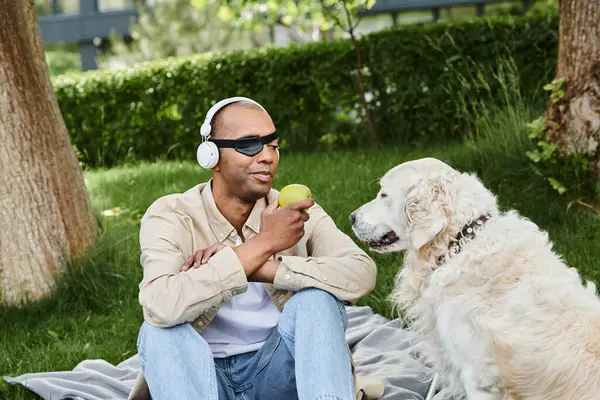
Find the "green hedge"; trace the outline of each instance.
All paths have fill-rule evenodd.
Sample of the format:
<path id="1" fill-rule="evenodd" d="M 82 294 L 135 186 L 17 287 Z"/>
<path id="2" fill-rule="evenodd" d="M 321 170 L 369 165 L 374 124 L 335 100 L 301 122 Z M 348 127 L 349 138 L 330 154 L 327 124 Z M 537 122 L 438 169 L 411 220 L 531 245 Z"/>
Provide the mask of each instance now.
<path id="1" fill-rule="evenodd" d="M 361 118 L 362 110 L 357 88 L 354 49 L 348 40 L 321 42 L 279 49 L 265 49 L 212 56 L 199 56 L 162 60 L 122 70 L 94 71 L 78 75 L 57 77 L 53 82 L 73 144 L 81 154 L 82 161 L 89 166 L 109 166 L 131 160 L 147 160 L 159 157 L 195 159 L 195 151 L 200 140 L 199 127 L 208 108 L 221 98 L 236 95 L 249 96 L 262 103 L 271 114 L 287 148 L 296 151 L 308 151 L 337 142 L 349 146 L 363 144 L 369 140 L 367 125 Z M 557 50 L 558 17 L 549 15 L 509 19 L 476 20 L 458 23 L 441 23 L 399 27 L 363 36 L 360 41 L 363 68 L 361 72 L 366 88 L 372 96 L 369 102 L 379 143 L 418 143 L 443 140 L 459 136 L 469 129 L 469 117 L 457 105 L 457 100 L 466 93 L 480 88 L 465 84 L 459 77 L 473 72 L 474 67 L 485 75 L 494 73 L 499 62 L 506 59 L 513 60 L 518 69 L 523 90 L 528 96 L 552 78 Z M 500 84 L 489 76 L 490 93 L 501 89 Z"/>

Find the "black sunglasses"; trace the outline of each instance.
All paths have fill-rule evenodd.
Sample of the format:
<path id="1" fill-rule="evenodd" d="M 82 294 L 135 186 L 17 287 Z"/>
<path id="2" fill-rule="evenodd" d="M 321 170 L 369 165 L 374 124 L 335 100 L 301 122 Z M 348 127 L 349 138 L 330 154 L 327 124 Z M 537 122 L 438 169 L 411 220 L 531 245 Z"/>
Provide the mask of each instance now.
<path id="1" fill-rule="evenodd" d="M 249 137 L 233 140 L 226 140 L 208 139 L 212 142 L 219 148 L 234 148 L 238 152 L 248 156 L 254 156 L 262 151 L 265 144 L 269 143 L 279 138 L 277 132 L 262 137 L 258 136 Z"/>

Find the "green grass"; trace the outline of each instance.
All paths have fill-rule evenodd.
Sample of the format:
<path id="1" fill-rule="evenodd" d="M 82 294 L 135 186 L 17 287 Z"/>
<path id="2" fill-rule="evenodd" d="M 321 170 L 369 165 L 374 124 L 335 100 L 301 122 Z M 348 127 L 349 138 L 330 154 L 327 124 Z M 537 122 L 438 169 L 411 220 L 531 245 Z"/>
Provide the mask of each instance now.
<path id="1" fill-rule="evenodd" d="M 148 206 L 159 196 L 174 192 L 181 192 L 210 177 L 193 162 L 159 162 L 115 169 L 90 171 L 85 174 L 92 203 L 103 225 L 103 235 L 85 259 L 71 266 L 69 274 L 59 282 L 56 295 L 21 309 L 0 309 L 0 374 L 13 376 L 29 372 L 70 370 L 84 359 L 100 358 L 115 364 L 136 353 L 136 337 L 143 317 L 137 299 L 137 287 L 142 275 L 139 263 L 138 230 L 140 218 Z M 406 160 L 427 156 L 438 157 L 459 169 L 477 172 L 489 188 L 497 194 L 502 207 L 517 209 L 549 232 L 557 250 L 569 264 L 579 269 L 585 277 L 600 283 L 600 245 L 600 217 L 587 209 L 576 206 L 568 209 L 565 200 L 554 192 L 543 178 L 535 173 L 523 152 L 533 146 L 523 138 L 522 126 L 537 116 L 525 107 L 500 113 L 498 117 L 485 119 L 479 124 L 484 137 L 465 143 L 425 149 L 392 148 L 363 151 L 343 151 L 327 154 L 283 155 L 275 185 L 277 189 L 289 183 L 304 183 L 310 187 L 316 200 L 326 209 L 341 229 L 350 235 L 348 219 L 350 212 L 373 197 L 378 189 L 378 178 L 390 168 Z M 402 256 L 372 254 L 379 268 L 376 291 L 359 302 L 389 317 L 394 317 L 386 299 Z M 0 399 L 30 399 L 38 397 L 21 388 L 7 385 L 2 381 L 0 385 Z M 120 207 L 121 213 L 116 217 L 102 217 L 102 210 Z"/>

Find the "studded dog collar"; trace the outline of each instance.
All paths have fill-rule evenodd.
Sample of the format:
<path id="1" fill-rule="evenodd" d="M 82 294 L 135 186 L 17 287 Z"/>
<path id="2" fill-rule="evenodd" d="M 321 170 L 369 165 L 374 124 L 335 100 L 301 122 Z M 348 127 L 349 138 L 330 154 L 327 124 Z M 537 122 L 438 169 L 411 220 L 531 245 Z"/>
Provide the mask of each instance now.
<path id="1" fill-rule="evenodd" d="M 467 224 L 463 226 L 463 227 L 456 236 L 455 236 L 448 249 L 448 253 L 455 255 L 459 253 L 462 249 L 461 246 L 465 241 L 469 241 L 475 238 L 476 229 L 482 227 L 484 223 L 491 219 L 491 215 L 483 215 Z M 446 259 L 446 255 L 442 255 L 436 258 L 436 264 L 439 266 L 445 263 Z"/>

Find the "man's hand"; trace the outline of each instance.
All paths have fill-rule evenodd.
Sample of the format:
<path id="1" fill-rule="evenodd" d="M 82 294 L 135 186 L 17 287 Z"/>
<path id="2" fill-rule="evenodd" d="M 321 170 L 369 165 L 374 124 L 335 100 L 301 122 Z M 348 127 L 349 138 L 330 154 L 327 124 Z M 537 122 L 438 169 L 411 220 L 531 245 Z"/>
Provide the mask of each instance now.
<path id="1" fill-rule="evenodd" d="M 219 243 L 216 243 L 206 248 L 196 251 L 194 255 L 190 256 L 183 265 L 179 271 L 184 272 L 192 268 L 198 268 L 201 264 L 205 264 L 210 258 L 213 255 L 224 248 L 225 246 Z"/>
<path id="2" fill-rule="evenodd" d="M 304 235 L 304 223 L 309 220 L 309 214 L 304 210 L 311 207 L 316 203 L 311 199 L 304 200 L 288 204 L 283 207 L 279 208 L 277 202 L 270 204 L 263 212 L 261 216 L 261 229 L 259 235 L 263 236 L 271 246 L 273 254 L 287 249 L 297 244 Z"/>

